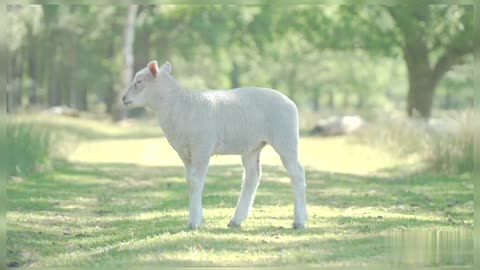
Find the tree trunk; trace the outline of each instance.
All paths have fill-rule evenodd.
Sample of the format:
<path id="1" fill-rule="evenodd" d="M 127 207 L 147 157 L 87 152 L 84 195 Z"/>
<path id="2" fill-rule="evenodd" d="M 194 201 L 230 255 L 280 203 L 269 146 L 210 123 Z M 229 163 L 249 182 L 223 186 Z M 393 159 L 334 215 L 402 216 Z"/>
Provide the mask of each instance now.
<path id="1" fill-rule="evenodd" d="M 61 88 L 63 93 L 62 96 L 62 104 L 72 107 L 76 106 L 76 101 L 71 99 L 75 99 L 75 94 L 73 88 L 74 87 L 73 82 L 73 72 L 70 66 L 71 63 L 70 63 L 63 66 L 64 74 L 62 77 L 62 86 Z"/>
<path id="2" fill-rule="evenodd" d="M 20 55 L 19 61 L 20 60 L 18 67 L 17 74 L 15 77 L 17 77 L 19 81 L 18 82 L 18 92 L 16 102 L 16 104 L 21 106 L 22 104 L 22 99 L 24 91 L 24 70 L 23 59 L 27 52 L 26 53 L 25 49 L 19 51 Z"/>
<path id="3" fill-rule="evenodd" d="M 68 61 L 66 69 L 67 75 L 64 79 L 66 80 L 65 86 L 66 86 L 65 92 L 66 94 L 65 100 L 65 104 L 68 104 L 72 108 L 78 109 L 78 94 L 77 83 L 78 74 L 75 74 L 75 68 L 77 65 L 77 54 L 78 48 L 77 43 L 74 39 L 72 43 L 67 45 L 68 47 L 67 51 L 69 51 L 68 56 Z"/>
<path id="4" fill-rule="evenodd" d="M 39 80 L 39 88 L 43 91 L 36 93 L 38 94 L 37 99 L 37 103 L 45 106 L 48 102 L 48 95 L 49 83 L 50 63 L 52 60 L 50 52 L 50 48 L 52 45 L 48 42 L 50 30 L 45 28 L 45 34 L 40 37 L 40 46 L 38 47 L 39 51 L 39 72 L 38 76 Z"/>
<path id="5" fill-rule="evenodd" d="M 114 115 L 113 114 L 113 106 L 115 99 L 116 96 L 115 91 L 115 85 L 112 81 L 112 83 L 105 97 L 106 113 Z"/>
<path id="6" fill-rule="evenodd" d="M 291 68 L 293 69 L 289 72 L 287 84 L 288 90 L 288 96 L 292 101 L 296 103 L 295 93 L 294 88 L 294 80 L 296 76 L 296 70 L 295 68 Z"/>
<path id="7" fill-rule="evenodd" d="M 134 71 L 139 70 L 145 67 L 149 61 L 154 60 L 150 58 L 150 54 L 152 30 L 151 30 L 150 26 L 146 26 L 139 32 L 137 31 L 136 35 L 139 36 L 134 43 L 133 46 L 138 49 L 134 59 Z M 126 118 L 139 118 L 146 114 L 145 108 L 136 108 L 131 110 L 128 110 Z M 139 14 L 142 12 L 147 12 L 140 5 L 137 14 Z"/>
<path id="8" fill-rule="evenodd" d="M 334 92 L 332 91 L 328 91 L 327 94 L 328 99 L 327 100 L 327 105 L 329 109 L 334 109 L 335 105 Z"/>
<path id="9" fill-rule="evenodd" d="M 61 95 L 59 89 L 60 79 L 58 78 L 62 70 L 58 70 L 57 65 L 60 63 L 57 63 L 55 54 L 52 54 L 52 58 L 51 63 L 49 78 L 48 98 L 49 102 L 48 105 L 51 106 L 55 106 L 60 105 L 61 97 Z"/>
<path id="10" fill-rule="evenodd" d="M 112 70 L 111 69 L 110 78 L 110 85 L 104 98 L 104 102 L 106 106 L 106 113 L 110 115 L 113 115 L 113 109 L 114 101 L 116 96 L 115 92 L 116 78 L 115 80 L 116 75 L 114 71 Z M 110 41 L 111 42 L 107 49 L 106 55 L 109 60 L 110 61 L 114 62 L 115 48 L 115 42 L 113 38 L 111 38 Z"/>
<path id="11" fill-rule="evenodd" d="M 348 91 L 344 91 L 343 94 L 343 109 L 347 110 L 350 106 L 350 93 Z"/>
<path id="12" fill-rule="evenodd" d="M 69 91 L 69 103 L 71 108 L 79 109 L 78 104 L 78 91 L 79 89 L 77 87 L 75 76 L 74 74 L 71 74 L 71 77 Z"/>
<path id="13" fill-rule="evenodd" d="M 357 91 L 357 100 L 356 109 L 360 110 L 361 109 L 365 108 L 365 104 L 366 106 L 368 96 L 364 93 L 361 92 L 363 91 Z"/>
<path id="14" fill-rule="evenodd" d="M 133 48 L 135 35 L 135 23 L 138 9 L 138 5 L 129 5 L 127 13 L 127 20 L 125 25 L 124 38 L 124 46 L 123 50 L 124 56 L 123 85 L 123 89 L 120 89 L 117 93 L 116 97 L 114 100 L 115 104 L 113 108 L 113 121 L 117 122 L 127 117 L 127 111 L 125 107 L 121 102 L 121 96 L 124 90 L 128 88 L 130 84 L 133 76 L 134 60 Z"/>
<path id="15" fill-rule="evenodd" d="M 59 48 L 56 43 L 58 41 L 55 36 L 52 30 L 48 30 L 49 42 L 50 46 L 47 53 L 50 56 L 46 59 L 49 59 L 50 65 L 48 68 L 49 72 L 48 77 L 48 86 L 47 90 L 48 100 L 48 105 L 53 106 L 60 105 L 61 96 L 59 92 L 59 80 L 60 80 L 59 76 L 61 71 L 58 67 L 59 63 L 57 61 L 58 56 L 56 52 Z"/>
<path id="16" fill-rule="evenodd" d="M 47 44 L 49 44 L 49 45 L 46 52 L 48 56 L 46 59 L 47 60 L 45 66 L 46 70 L 48 70 L 46 81 L 47 81 L 47 87 L 46 85 L 47 93 L 47 99 L 48 105 L 49 107 L 55 105 L 54 98 L 54 80 L 51 78 L 54 76 L 55 70 L 55 53 L 54 53 L 56 48 L 54 41 L 53 43 L 54 36 L 51 29 L 47 29 L 47 34 L 48 40 L 46 40 Z"/>
<path id="17" fill-rule="evenodd" d="M 31 91 L 29 97 L 29 103 L 34 105 L 37 101 L 37 82 L 38 76 L 37 77 L 38 68 L 37 70 L 38 60 L 37 53 L 38 47 L 36 43 L 35 37 L 33 37 L 33 34 L 30 34 L 29 52 L 28 59 L 28 66 L 29 76 L 31 80 Z"/>
<path id="18" fill-rule="evenodd" d="M 10 78 L 9 77 L 10 83 L 8 104 L 9 106 L 9 112 L 15 113 L 18 107 L 22 105 L 23 85 L 24 65 L 25 54 L 27 56 L 27 49 L 20 49 L 16 52 L 9 53 L 12 58 L 12 68 Z"/>
<path id="19" fill-rule="evenodd" d="M 451 91 L 446 91 L 444 101 L 444 109 L 450 109 L 454 106 L 453 101 L 453 97 L 450 92 Z"/>
<path id="20" fill-rule="evenodd" d="M 232 69 L 230 73 L 230 76 L 231 88 L 239 88 L 240 86 L 240 72 L 239 68 L 238 63 L 234 60 L 232 64 Z"/>
<path id="21" fill-rule="evenodd" d="M 428 51 L 425 45 L 417 43 L 418 44 L 407 45 L 404 51 L 404 55 L 408 72 L 409 88 L 407 98 L 407 113 L 409 117 L 428 119 L 430 118 L 432 109 L 434 94 L 434 90 L 436 86 L 436 81 L 428 59 Z"/>
<path id="22" fill-rule="evenodd" d="M 87 111 L 89 106 L 88 103 L 88 96 L 87 87 L 82 86 L 82 87 L 77 88 L 76 91 L 78 92 L 77 109 L 83 111 Z"/>
<path id="23" fill-rule="evenodd" d="M 409 80 L 409 88 L 407 100 L 407 113 L 409 117 L 429 119 L 431 115 L 432 108 L 434 95 L 435 83 L 431 77 L 420 78 L 417 77 Z"/>
<path id="24" fill-rule="evenodd" d="M 316 88 L 315 88 L 313 92 L 313 108 L 314 112 L 318 112 L 320 108 L 319 100 L 320 96 L 320 89 Z"/>
<path id="25" fill-rule="evenodd" d="M 16 77 L 17 63 L 17 56 L 15 52 L 9 52 L 8 56 L 8 60 L 9 64 L 7 70 L 7 88 L 6 97 L 7 113 L 15 113 L 16 109 L 15 89 L 16 85 L 15 85 L 18 78 Z"/>
<path id="26" fill-rule="evenodd" d="M 135 44 L 136 47 L 141 46 L 136 58 L 134 59 L 135 65 L 135 70 L 139 70 L 145 67 L 149 61 L 154 59 L 150 59 L 150 55 L 151 41 L 152 32 L 149 26 L 143 28 L 141 32 L 137 34 L 141 36 L 137 41 L 138 43 Z"/>

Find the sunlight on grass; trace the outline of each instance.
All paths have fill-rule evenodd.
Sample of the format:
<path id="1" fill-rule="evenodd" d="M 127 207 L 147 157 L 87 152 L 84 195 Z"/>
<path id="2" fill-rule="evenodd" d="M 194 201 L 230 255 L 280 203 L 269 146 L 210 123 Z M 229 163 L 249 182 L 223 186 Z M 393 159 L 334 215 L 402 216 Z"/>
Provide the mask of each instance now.
<path id="1" fill-rule="evenodd" d="M 349 144 L 345 138 L 317 138 L 307 137 L 300 140 L 300 158 L 304 166 L 336 172 L 364 174 L 399 165 L 404 164 L 406 160 L 400 160 L 380 150 L 370 148 L 361 145 Z M 151 138 L 147 139 L 129 139 L 120 141 L 114 140 L 89 141 L 83 143 L 72 153 L 67 157 L 71 162 L 103 163 L 128 163 L 145 166 L 177 166 L 182 165 L 180 158 L 170 146 L 165 138 Z M 262 164 L 269 165 L 281 165 L 280 159 L 271 146 L 267 146 L 262 152 Z M 213 165 L 240 164 L 240 156 L 213 156 L 209 164 Z M 414 159 L 406 162 L 413 163 L 418 161 Z"/>

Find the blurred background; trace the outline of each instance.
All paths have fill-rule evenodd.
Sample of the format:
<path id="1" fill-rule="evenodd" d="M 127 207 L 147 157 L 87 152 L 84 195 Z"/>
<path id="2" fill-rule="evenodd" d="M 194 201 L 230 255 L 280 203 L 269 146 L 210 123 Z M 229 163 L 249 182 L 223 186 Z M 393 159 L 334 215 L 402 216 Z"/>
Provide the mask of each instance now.
<path id="1" fill-rule="evenodd" d="M 130 6 L 60 5 L 8 5 L 8 113 L 43 110 L 55 106 L 63 105 L 80 112 L 87 112 L 109 116 L 116 121 L 129 117 L 143 117 L 147 115 L 140 109 L 127 113 L 118 103 L 118 97 L 126 88 L 134 73 L 154 59 L 162 63 L 168 60 L 173 64 L 173 76 L 187 89 L 225 89 L 246 86 L 262 86 L 278 89 L 296 102 L 305 119 L 302 128 L 311 128 L 319 117 L 337 114 L 356 114 L 369 118 L 386 114 L 406 114 L 417 117 L 429 118 L 450 110 L 462 110 L 472 105 L 473 93 L 472 65 L 473 61 L 473 6 L 459 5 L 368 6 L 318 5 L 241 6 L 235 5 L 134 5 Z"/>

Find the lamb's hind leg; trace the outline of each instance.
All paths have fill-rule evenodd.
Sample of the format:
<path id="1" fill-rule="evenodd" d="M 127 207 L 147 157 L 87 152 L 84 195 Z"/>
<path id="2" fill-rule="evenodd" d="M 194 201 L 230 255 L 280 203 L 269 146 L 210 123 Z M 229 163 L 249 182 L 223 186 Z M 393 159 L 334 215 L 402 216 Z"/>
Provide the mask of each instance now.
<path id="1" fill-rule="evenodd" d="M 261 174 L 260 153 L 263 147 L 263 146 L 249 153 L 242 156 L 242 162 L 244 169 L 242 186 L 235 213 L 228 225 L 230 227 L 236 227 L 240 226 L 243 221 L 247 218 L 251 210 L 253 203 L 256 191 L 258 187 Z"/>
<path id="2" fill-rule="evenodd" d="M 305 228 L 306 218 L 307 220 L 307 214 L 306 197 L 305 193 L 306 189 L 306 184 L 304 168 L 301 164 L 298 159 L 298 152 L 297 147 L 290 147 L 289 148 L 290 144 L 283 144 L 279 145 L 272 145 L 276 151 L 280 156 L 283 164 L 287 171 L 291 179 L 291 183 L 294 195 L 294 214 L 293 229 L 300 229 Z"/>
<path id="3" fill-rule="evenodd" d="M 303 167 L 298 160 L 297 154 L 296 153 L 286 156 L 281 156 L 282 162 L 289 174 L 291 179 L 291 183 L 294 195 L 294 214 L 293 229 L 304 229 L 307 217 L 306 194 L 305 196 L 306 186 L 305 173 Z"/>

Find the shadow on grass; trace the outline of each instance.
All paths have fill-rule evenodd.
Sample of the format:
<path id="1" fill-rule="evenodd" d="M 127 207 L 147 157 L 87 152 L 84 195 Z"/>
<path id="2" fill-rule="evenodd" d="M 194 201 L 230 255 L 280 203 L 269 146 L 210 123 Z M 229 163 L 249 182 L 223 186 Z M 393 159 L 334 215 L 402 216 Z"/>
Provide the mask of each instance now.
<path id="1" fill-rule="evenodd" d="M 200 231 L 192 232 L 186 229 L 188 200 L 183 167 L 145 167 L 132 164 L 94 164 L 57 162 L 54 171 L 14 182 L 8 182 L 7 244 L 8 260 L 22 266 L 34 265 L 41 266 L 110 265 L 138 264 L 191 265 L 279 265 L 285 263 L 320 263 L 377 262 L 385 260 L 385 243 L 383 235 L 391 230 L 426 229 L 471 229 L 473 217 L 473 190 L 468 180 L 422 173 L 394 176 L 364 176 L 323 171 L 306 168 L 308 185 L 307 194 L 310 215 L 307 230 L 295 231 L 290 229 L 293 209 L 293 197 L 286 173 L 282 167 L 264 166 L 264 172 L 251 217 L 240 228 L 233 229 L 225 227 L 234 210 L 240 189 L 242 169 L 240 165 L 211 166 L 203 195 L 206 223 Z"/>

